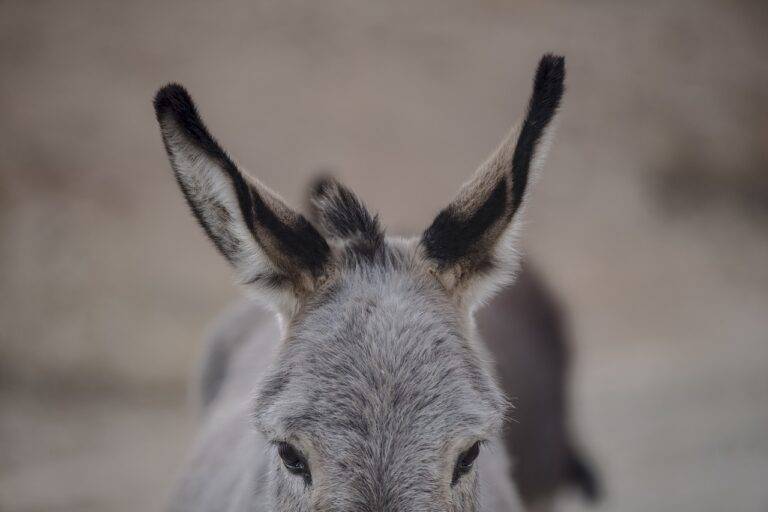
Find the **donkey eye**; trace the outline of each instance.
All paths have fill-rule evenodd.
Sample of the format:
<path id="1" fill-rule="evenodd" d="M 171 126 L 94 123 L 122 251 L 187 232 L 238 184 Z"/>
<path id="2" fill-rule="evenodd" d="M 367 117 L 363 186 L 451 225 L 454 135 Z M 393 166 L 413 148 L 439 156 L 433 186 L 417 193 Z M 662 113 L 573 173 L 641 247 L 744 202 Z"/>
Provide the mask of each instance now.
<path id="1" fill-rule="evenodd" d="M 468 473 L 472 468 L 479 454 L 480 442 L 475 442 L 471 447 L 460 455 L 456 463 L 453 475 L 452 485 L 456 483 L 460 477 Z"/>
<path id="2" fill-rule="evenodd" d="M 309 481 L 310 478 L 310 474 L 308 466 L 305 459 L 294 447 L 289 444 L 281 441 L 278 445 L 278 453 L 281 458 L 284 465 L 289 472 L 302 476 Z"/>

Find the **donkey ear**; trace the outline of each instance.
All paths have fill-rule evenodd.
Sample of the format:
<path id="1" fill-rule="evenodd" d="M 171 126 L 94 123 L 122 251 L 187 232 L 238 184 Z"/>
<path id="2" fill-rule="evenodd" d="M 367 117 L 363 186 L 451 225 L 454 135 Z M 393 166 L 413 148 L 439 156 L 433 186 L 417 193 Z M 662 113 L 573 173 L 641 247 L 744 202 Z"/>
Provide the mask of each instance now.
<path id="1" fill-rule="evenodd" d="M 548 54 L 541 58 L 535 77 L 525 119 L 519 129 L 512 132 L 496 151 L 478 170 L 470 181 L 465 184 L 451 204 L 439 213 L 422 237 L 421 243 L 426 257 L 444 286 L 454 292 L 470 295 L 468 302 L 476 302 L 490 295 L 493 290 L 511 280 L 519 260 L 515 242 L 530 175 L 542 165 L 550 132 L 549 127 L 559 106 L 564 89 L 564 58 Z"/>
<path id="2" fill-rule="evenodd" d="M 243 282 L 268 292 L 286 292 L 293 296 L 311 290 L 327 270 L 330 258 L 330 249 L 326 241 L 304 217 L 290 208 L 274 193 L 257 181 L 243 174 L 207 130 L 186 90 L 181 85 L 171 84 L 159 90 L 153 101 L 162 136 L 176 179 L 194 215 L 217 248 L 232 265 Z"/>

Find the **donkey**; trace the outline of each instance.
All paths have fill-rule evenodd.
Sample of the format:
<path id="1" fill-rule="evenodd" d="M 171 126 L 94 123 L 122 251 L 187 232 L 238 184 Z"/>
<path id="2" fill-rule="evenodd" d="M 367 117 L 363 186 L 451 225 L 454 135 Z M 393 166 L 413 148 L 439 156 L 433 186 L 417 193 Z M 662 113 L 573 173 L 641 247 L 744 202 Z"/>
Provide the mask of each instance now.
<path id="1" fill-rule="evenodd" d="M 154 103 L 163 141 L 178 183 L 197 220 L 247 288 L 276 312 L 278 323 L 259 318 L 229 364 L 221 386 L 208 407 L 197 446 L 170 505 L 173 511 L 378 512 L 447 512 L 524 510 L 509 474 L 509 460 L 499 438 L 509 405 L 496 380 L 488 351 L 477 336 L 473 315 L 475 308 L 512 279 L 519 263 L 517 240 L 531 176 L 541 167 L 564 89 L 564 58 L 545 54 L 538 65 L 525 118 L 418 238 L 387 237 L 376 218 L 349 189 L 333 179 L 316 188 L 313 200 L 319 219 L 316 227 L 264 185 L 244 174 L 208 132 L 185 88 L 173 83 L 158 91 Z"/>

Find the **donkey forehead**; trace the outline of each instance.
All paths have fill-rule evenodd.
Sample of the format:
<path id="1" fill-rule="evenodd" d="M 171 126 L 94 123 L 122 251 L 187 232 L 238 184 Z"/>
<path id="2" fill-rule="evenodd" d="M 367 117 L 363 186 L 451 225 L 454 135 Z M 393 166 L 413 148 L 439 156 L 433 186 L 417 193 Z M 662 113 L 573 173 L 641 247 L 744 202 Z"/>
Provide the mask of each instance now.
<path id="1" fill-rule="evenodd" d="M 349 276 L 292 326 L 275 368 L 259 396 L 256 409 L 270 408 L 274 413 L 273 424 L 285 434 L 303 434 L 318 440 L 334 438 L 331 434 L 345 431 L 344 440 L 391 436 L 405 443 L 415 443 L 414 436 L 426 443 L 442 443 L 446 437 L 488 435 L 503 413 L 501 395 L 464 333 L 458 311 L 435 289 L 406 274 L 391 272 L 378 278 Z M 273 407 L 279 401 L 283 407 Z"/>

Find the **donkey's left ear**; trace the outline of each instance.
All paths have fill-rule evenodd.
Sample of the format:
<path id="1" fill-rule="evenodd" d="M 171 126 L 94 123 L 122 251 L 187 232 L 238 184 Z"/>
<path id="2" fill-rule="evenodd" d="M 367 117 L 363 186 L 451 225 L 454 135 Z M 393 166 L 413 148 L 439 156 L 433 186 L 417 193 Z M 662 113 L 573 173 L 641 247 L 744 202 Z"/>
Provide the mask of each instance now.
<path id="1" fill-rule="evenodd" d="M 512 132 L 493 155 L 481 166 L 470 181 L 464 185 L 452 203 L 438 214 L 429 228 L 423 233 L 421 244 L 425 256 L 443 285 L 471 307 L 511 280 L 519 262 L 516 239 L 530 178 L 542 165 L 551 133 L 550 126 L 560 104 L 564 88 L 565 67 L 563 56 L 545 55 L 539 62 L 525 119 L 519 129 Z"/>

